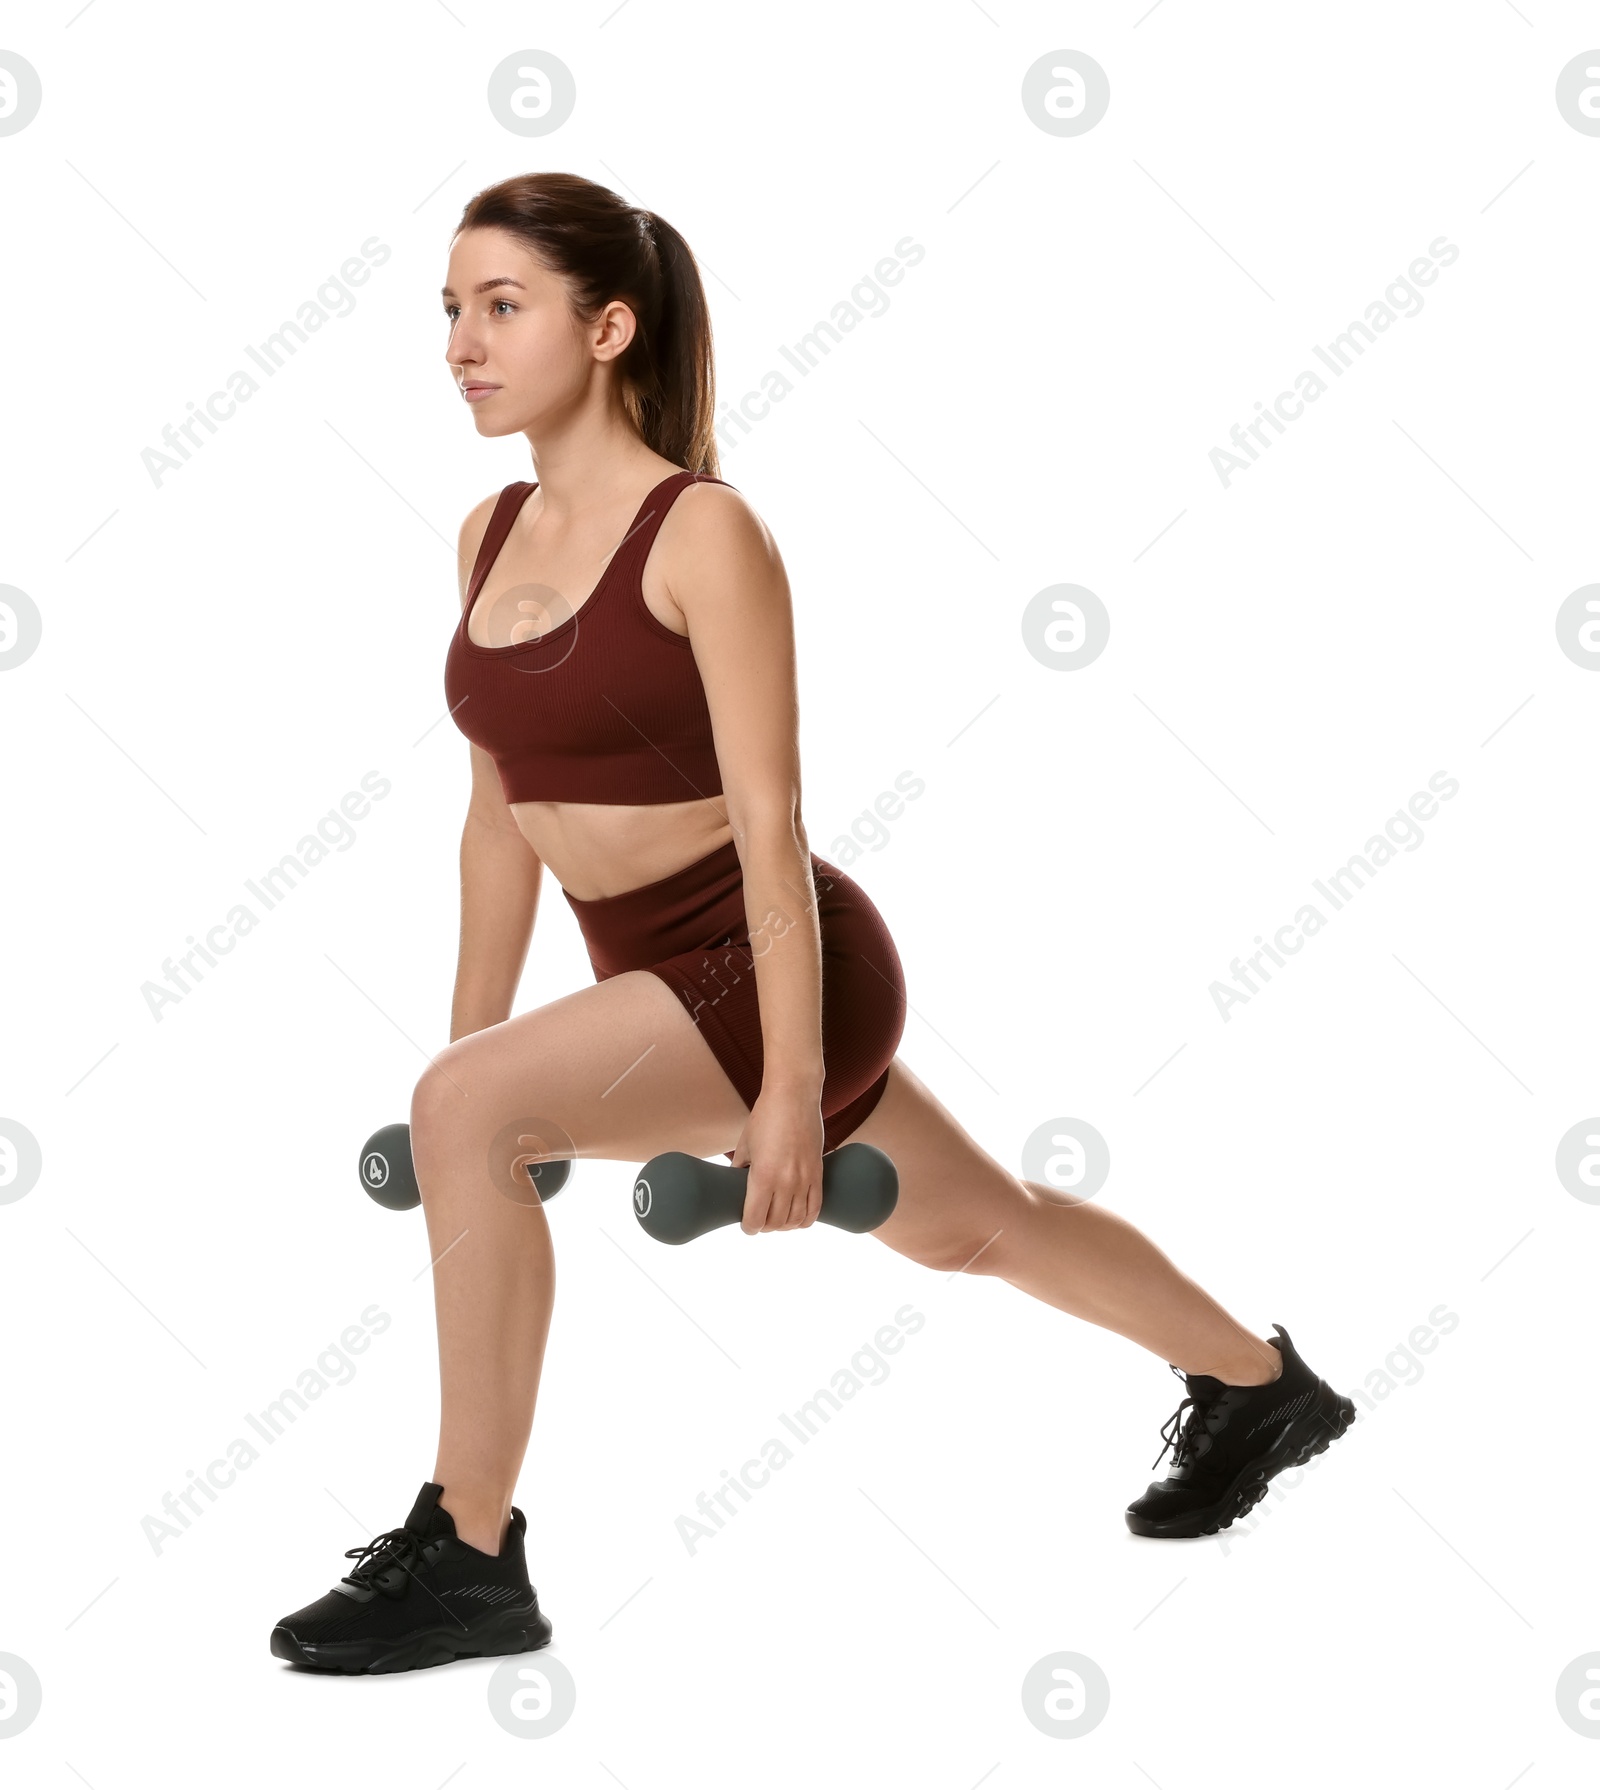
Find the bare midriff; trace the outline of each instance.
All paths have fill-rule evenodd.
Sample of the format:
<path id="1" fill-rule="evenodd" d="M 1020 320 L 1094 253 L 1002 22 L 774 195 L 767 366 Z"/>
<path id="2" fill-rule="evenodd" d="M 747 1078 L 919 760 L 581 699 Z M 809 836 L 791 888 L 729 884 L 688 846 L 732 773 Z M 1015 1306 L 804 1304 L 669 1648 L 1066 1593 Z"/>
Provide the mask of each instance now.
<path id="1" fill-rule="evenodd" d="M 685 802 L 637 805 L 622 805 L 557 802 L 513 803 L 509 810 L 540 860 L 571 895 L 582 901 L 616 895 L 663 879 L 719 848 L 734 836 L 719 795 Z"/>

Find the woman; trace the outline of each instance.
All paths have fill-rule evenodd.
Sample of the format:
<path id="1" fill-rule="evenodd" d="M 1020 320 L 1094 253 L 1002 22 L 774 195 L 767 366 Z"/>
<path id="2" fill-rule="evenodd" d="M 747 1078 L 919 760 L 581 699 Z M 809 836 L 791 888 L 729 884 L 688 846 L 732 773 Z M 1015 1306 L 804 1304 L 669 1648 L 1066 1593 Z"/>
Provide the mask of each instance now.
<path id="1" fill-rule="evenodd" d="M 694 256 L 672 226 L 579 176 L 541 173 L 503 181 L 469 202 L 452 246 L 446 287 L 447 359 L 482 436 L 526 435 L 537 475 L 476 506 L 460 531 L 461 613 L 447 662 L 446 695 L 471 750 L 472 790 L 461 845 L 462 925 L 449 1043 L 414 1090 L 411 1137 L 434 1263 L 443 1415 L 435 1467 L 404 1526 L 368 1543 L 339 1587 L 276 1626 L 271 1651 L 303 1665 L 346 1672 L 389 1671 L 543 1646 L 552 1633 L 525 1570 L 525 1517 L 510 1503 L 529 1437 L 553 1300 L 554 1258 L 544 1212 L 521 1178 L 526 1161 L 585 1156 L 640 1162 L 669 1149 L 749 1164 L 744 1231 L 801 1229 L 818 1217 L 823 1154 L 853 1137 L 879 1146 L 897 1165 L 900 1200 L 877 1238 L 930 1269 L 987 1273 L 1152 1351 L 1185 1375 L 1188 1395 L 1162 1432 L 1174 1464 L 1125 1514 L 1135 1534 L 1170 1537 L 1215 1533 L 1264 1494 L 1267 1478 L 1343 1433 L 1354 1407 L 1308 1369 L 1281 1328 L 1270 1342 L 1244 1328 L 1131 1225 L 1103 1207 L 1015 1177 L 983 1151 L 896 1054 L 906 1011 L 900 961 L 880 915 L 857 883 L 810 852 L 802 816 L 791 598 L 774 540 L 742 494 L 716 477 L 710 324 Z M 547 865 L 579 919 L 596 985 L 510 1018 Z"/>

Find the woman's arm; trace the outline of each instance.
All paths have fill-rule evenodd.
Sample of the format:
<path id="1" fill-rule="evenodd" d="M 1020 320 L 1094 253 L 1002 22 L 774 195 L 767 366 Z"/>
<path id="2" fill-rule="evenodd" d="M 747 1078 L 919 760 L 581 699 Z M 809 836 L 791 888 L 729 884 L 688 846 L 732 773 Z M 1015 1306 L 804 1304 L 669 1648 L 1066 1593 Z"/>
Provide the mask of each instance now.
<path id="1" fill-rule="evenodd" d="M 542 879 L 542 863 L 517 827 L 506 804 L 493 760 L 476 745 L 469 747 L 472 759 L 472 792 L 460 844 L 461 914 L 458 959 L 451 1016 L 450 1041 L 508 1020 L 529 947 Z"/>
<path id="2" fill-rule="evenodd" d="M 544 867 L 510 814 L 492 758 L 471 744 L 471 792 L 460 844 L 461 911 L 458 958 L 450 1025 L 450 1041 L 508 1020 L 531 939 Z M 465 518 L 458 539 L 458 577 L 460 604 L 464 609 L 467 584 L 497 498 L 487 498 Z"/>
<path id="3" fill-rule="evenodd" d="M 724 485 L 698 485 L 682 493 L 662 532 L 680 516 L 663 569 L 669 593 L 685 617 L 710 711 L 727 812 L 740 858 L 762 1025 L 764 1072 L 762 1091 L 734 1160 L 751 1162 L 744 1228 L 784 1228 L 812 1221 L 820 1204 L 821 1099 L 824 1071 L 821 1025 L 821 945 L 808 841 L 802 816 L 797 679 L 790 589 L 780 555 L 770 533 L 741 495 Z"/>

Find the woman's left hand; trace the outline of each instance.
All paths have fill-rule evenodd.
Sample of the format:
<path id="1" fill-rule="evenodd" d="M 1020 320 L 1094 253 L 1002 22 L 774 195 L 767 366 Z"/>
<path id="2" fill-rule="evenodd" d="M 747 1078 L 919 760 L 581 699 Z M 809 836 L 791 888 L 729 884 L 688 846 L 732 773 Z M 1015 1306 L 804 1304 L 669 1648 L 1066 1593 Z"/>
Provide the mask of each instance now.
<path id="1" fill-rule="evenodd" d="M 759 1095 L 733 1152 L 731 1167 L 750 1166 L 741 1228 L 746 1234 L 810 1226 L 819 1214 L 822 1196 L 822 1150 L 824 1129 L 819 1096 L 764 1089 Z"/>

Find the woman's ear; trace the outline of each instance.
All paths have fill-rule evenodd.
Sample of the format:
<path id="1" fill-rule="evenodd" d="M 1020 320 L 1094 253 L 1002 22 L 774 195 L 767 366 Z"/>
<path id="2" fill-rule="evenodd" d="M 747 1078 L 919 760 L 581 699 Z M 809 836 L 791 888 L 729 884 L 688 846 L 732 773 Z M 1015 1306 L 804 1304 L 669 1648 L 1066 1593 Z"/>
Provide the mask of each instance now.
<path id="1" fill-rule="evenodd" d="M 597 322 L 593 339 L 593 353 L 598 360 L 607 361 L 620 357 L 628 348 L 637 333 L 637 320 L 630 306 L 620 300 L 614 300 L 607 304 Z"/>

